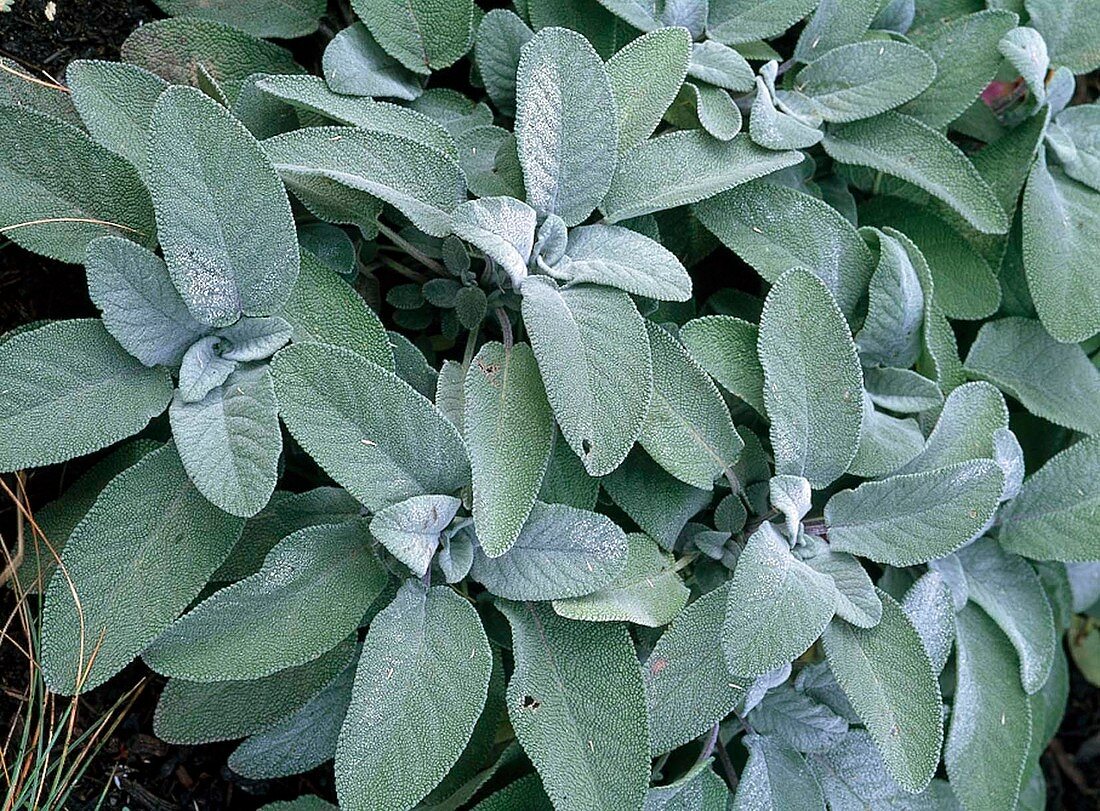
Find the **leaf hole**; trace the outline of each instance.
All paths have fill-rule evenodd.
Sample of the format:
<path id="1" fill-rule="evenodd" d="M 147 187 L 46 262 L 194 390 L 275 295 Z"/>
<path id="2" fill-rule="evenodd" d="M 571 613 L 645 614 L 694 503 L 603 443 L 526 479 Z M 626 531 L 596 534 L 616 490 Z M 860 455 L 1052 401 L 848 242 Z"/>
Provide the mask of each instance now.
<path id="1" fill-rule="evenodd" d="M 541 703 L 533 697 L 529 695 L 525 695 L 521 703 L 521 708 L 534 711 L 540 708 Z"/>

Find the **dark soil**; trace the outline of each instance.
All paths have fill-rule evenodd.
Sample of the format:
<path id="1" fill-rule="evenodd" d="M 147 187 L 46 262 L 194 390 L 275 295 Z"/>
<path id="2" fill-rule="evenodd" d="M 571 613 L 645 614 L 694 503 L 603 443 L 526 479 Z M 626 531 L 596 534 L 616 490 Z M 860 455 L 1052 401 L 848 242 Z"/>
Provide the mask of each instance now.
<path id="1" fill-rule="evenodd" d="M 1056 736 L 1043 757 L 1043 765 L 1048 784 L 1048 808 L 1072 809 L 1072 811 L 1094 811 L 1100 808 L 1100 690 L 1087 682 L 1073 666 L 1071 659 L 1070 676 L 1070 695 L 1065 718 Z"/>
<path id="2" fill-rule="evenodd" d="M 55 79 L 61 78 L 68 63 L 76 58 L 117 59 L 121 43 L 134 28 L 160 16 L 151 2 L 143 0 L 54 0 L 55 10 L 52 21 L 46 17 L 46 0 L 14 0 L 11 11 L 0 15 L 0 55 L 17 61 L 33 75 L 45 74 Z M 6 241 L 0 248 L 0 333 L 28 321 L 94 315 L 79 267 L 57 263 L 34 255 Z"/>
<path id="3" fill-rule="evenodd" d="M 107 785 L 106 808 L 157 811 L 239 809 L 249 811 L 272 801 L 314 792 L 334 801 L 331 767 L 279 781 L 249 781 L 230 773 L 224 764 L 235 743 L 182 747 L 162 743 L 152 735 L 154 707 L 163 681 L 137 663 L 82 699 L 78 729 L 104 714 L 118 698 L 144 680 L 144 686 L 126 716 L 89 769 L 69 807 L 73 811 L 93 808 Z M 163 16 L 146 0 L 55 0 L 56 12 L 52 21 L 45 14 L 46 0 L 14 0 L 12 12 L 0 13 L 0 55 L 16 60 L 32 72 L 61 78 L 69 61 L 78 58 L 116 59 L 122 41 L 138 25 Z M 1042 759 L 1048 785 L 1048 807 L 1084 811 L 1100 810 L 1100 692 L 1073 670 L 1069 706 L 1062 727 Z M 46 260 L 7 242 L 0 243 L 0 333 L 29 321 L 95 315 L 79 267 Z M 0 735 L 4 735 L 21 707 L 18 698 L 27 688 L 27 664 L 13 644 L 0 645 Z M 57 466 L 37 472 L 28 484 L 32 504 L 43 505 L 59 492 L 61 481 L 77 473 L 74 467 Z M 14 514 L 9 504 L 0 502 L 0 534 L 10 538 Z M 0 593 L 0 621 L 7 618 L 13 606 L 10 589 Z M 1085 97 L 1095 97 L 1098 82 L 1093 77 L 1081 86 Z"/>

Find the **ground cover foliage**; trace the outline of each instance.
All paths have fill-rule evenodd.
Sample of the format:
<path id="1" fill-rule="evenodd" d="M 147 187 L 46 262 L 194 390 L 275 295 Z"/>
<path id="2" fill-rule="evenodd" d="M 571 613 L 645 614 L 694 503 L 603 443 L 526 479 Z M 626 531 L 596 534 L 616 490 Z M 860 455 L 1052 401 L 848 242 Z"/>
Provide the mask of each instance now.
<path id="1" fill-rule="evenodd" d="M 33 252 L 82 266 L 100 318 L 29 324 L 0 337 L 0 472 L 24 471 L 97 453 L 97 462 L 37 515 L 14 577 L 19 588 L 45 595 L 40 668 L 50 689 L 65 696 L 94 689 L 138 657 L 168 679 L 156 712 L 157 735 L 181 745 L 243 739 L 227 765 L 248 778 L 291 776 L 332 760 L 341 809 L 657 809 L 1042 808 L 1046 796 L 1038 760 L 1061 720 L 1069 685 L 1062 638 L 1100 598 L 1100 370 L 1100 255 L 1100 116 L 1093 105 L 1070 106 L 1077 75 L 1100 67 L 1100 9 L 1090 2 L 934 0 L 530 0 L 495 9 L 464 0 L 354 0 L 349 9 L 313 0 L 158 0 L 169 18 L 136 29 L 117 63 L 77 59 L 56 86 L 5 62 L 0 77 L 0 233 Z M 278 40 L 310 36 L 325 44 L 314 76 Z M 721 279 L 716 293 L 694 294 L 701 268 Z M 306 796 L 279 808 L 328 809 L 326 799 Z"/>

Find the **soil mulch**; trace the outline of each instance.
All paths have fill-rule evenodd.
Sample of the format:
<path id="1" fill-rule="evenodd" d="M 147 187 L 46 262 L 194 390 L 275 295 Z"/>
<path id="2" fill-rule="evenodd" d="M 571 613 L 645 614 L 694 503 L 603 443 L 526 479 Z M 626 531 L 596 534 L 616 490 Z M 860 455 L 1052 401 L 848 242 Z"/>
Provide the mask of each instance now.
<path id="1" fill-rule="evenodd" d="M 249 781 L 230 772 L 224 764 L 235 743 L 183 747 L 160 742 L 152 733 L 154 707 L 163 682 L 137 663 L 82 699 L 78 729 L 96 719 L 144 678 L 146 683 L 125 717 L 89 769 L 69 807 L 73 811 L 93 808 L 107 785 L 105 808 L 156 811 L 219 811 L 226 809 L 249 811 L 269 802 L 314 792 L 333 800 L 331 768 L 321 768 L 306 775 L 277 781 Z M 140 0 L 54 0 L 53 20 L 46 15 L 46 0 L 14 0 L 12 12 L 0 13 L 0 55 L 13 59 L 32 71 L 60 78 L 68 62 L 77 58 L 116 59 L 121 41 L 137 26 L 162 16 L 151 3 Z M 1100 692 L 1071 668 L 1071 693 L 1066 719 L 1042 760 L 1048 784 L 1048 807 L 1075 811 L 1100 810 Z M 79 267 L 46 260 L 9 243 L 0 243 L 0 333 L 31 320 L 95 316 Z M 18 697 L 26 692 L 27 667 L 15 645 L 0 645 L 0 734 L 5 733 L 20 708 Z M 59 466 L 37 472 L 28 485 L 33 504 L 42 505 L 57 493 L 62 476 L 69 477 L 76 471 Z M 14 512 L 7 503 L 0 505 L 0 534 L 10 538 Z M 12 594 L 6 588 L 0 596 L 0 617 L 6 618 L 12 609 Z M 1081 85 L 1088 97 L 1095 98 L 1098 84 L 1096 76 Z"/>

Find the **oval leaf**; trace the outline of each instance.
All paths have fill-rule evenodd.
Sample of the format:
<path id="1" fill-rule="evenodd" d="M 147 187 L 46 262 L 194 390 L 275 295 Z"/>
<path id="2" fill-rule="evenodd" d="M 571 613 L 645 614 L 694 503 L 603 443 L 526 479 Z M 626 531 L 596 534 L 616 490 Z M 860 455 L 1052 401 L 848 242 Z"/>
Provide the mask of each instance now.
<path id="1" fill-rule="evenodd" d="M 831 548 L 899 567 L 924 563 L 954 552 L 982 531 L 996 510 L 1005 482 L 1001 469 L 992 459 L 980 459 L 951 465 L 926 472 L 896 475 L 880 481 L 867 482 L 852 490 L 840 491 L 830 498 L 824 509 Z"/>
<path id="2" fill-rule="evenodd" d="M 465 448 L 453 424 L 426 399 L 392 373 L 346 349 L 315 343 L 300 343 L 285 348 L 276 355 L 272 365 L 280 413 L 292 435 L 323 469 L 373 512 L 414 495 L 453 493 L 469 482 L 470 474 Z"/>
<path id="3" fill-rule="evenodd" d="M 554 414 L 566 440 L 592 476 L 605 475 L 619 466 L 638 437 L 649 406 L 652 383 L 652 360 L 644 322 L 627 293 L 591 284 L 561 289 L 547 277 L 532 276 L 523 284 L 523 317 Z"/>
<path id="4" fill-rule="evenodd" d="M 735 431 L 726 405 L 716 387 L 678 341 L 663 329 L 647 321 L 653 364 L 653 390 L 649 410 L 638 441 L 651 457 L 680 481 L 703 490 L 712 489 L 715 478 L 725 474 L 733 478 L 733 468 L 744 444 Z"/>
<path id="5" fill-rule="evenodd" d="M 846 471 L 857 453 L 862 422 L 863 377 L 846 320 L 823 282 L 807 271 L 798 268 L 783 275 L 769 291 L 761 318 L 758 351 L 765 378 L 764 397 L 778 473 L 804 476 L 816 488 L 824 488 Z"/>
<path id="6" fill-rule="evenodd" d="M 519 536 L 535 502 L 550 458 L 554 436 L 553 418 L 534 355 L 527 344 L 515 344 L 510 349 L 491 341 L 480 349 L 464 379 L 464 428 L 470 455 L 473 478 L 473 514 L 475 527 L 481 547 L 490 558 L 508 552 Z"/>
<path id="7" fill-rule="evenodd" d="M 891 111 L 863 121 L 831 128 L 823 142 L 824 150 L 837 162 L 867 167 L 908 181 L 944 202 L 981 233 L 1002 234 L 1008 230 L 1009 221 L 995 194 L 964 153 L 942 134 L 915 118 Z"/>
<path id="8" fill-rule="evenodd" d="M 46 324 L 9 337 L 0 344 L 0 435 L 0 471 L 9 471 L 61 462 L 96 451 L 140 431 L 153 418 L 162 413 L 172 395 L 172 382 L 165 368 L 147 368 L 126 353 L 97 320 L 71 320 Z"/>
<path id="9" fill-rule="evenodd" d="M 787 541 L 772 524 L 765 522 L 749 539 L 737 562 L 730 588 L 726 617 L 722 633 L 722 644 L 730 672 L 749 679 L 754 678 L 792 661 L 806 651 L 820 635 L 834 615 L 837 595 L 832 579 L 812 569 L 792 555 Z"/>
<path id="10" fill-rule="evenodd" d="M 508 713 L 514 732 L 542 778 L 543 785 L 557 807 L 584 809 L 621 809 L 641 807 L 648 783 L 649 765 L 642 679 L 630 640 L 624 625 L 570 621 L 556 616 L 547 606 L 501 602 L 499 606 L 511 624 L 516 665 L 507 689 Z"/>
<path id="11" fill-rule="evenodd" d="M 57 571 L 47 588 L 43 630 L 42 667 L 49 689 L 65 694 L 94 688 L 123 668 L 171 623 L 197 595 L 239 537 L 244 521 L 226 514 L 209 503 L 191 483 L 172 444 L 151 453 L 112 480 L 71 535 L 61 558 L 66 574 Z"/>
<path id="12" fill-rule="evenodd" d="M 272 549 L 259 572 L 219 591 L 180 618 L 142 654 L 147 664 L 162 674 L 195 682 L 260 679 L 285 669 L 303 665 L 330 650 L 357 628 L 359 621 L 387 582 L 387 573 L 371 552 L 366 520 L 304 528 L 288 536 Z"/>
<path id="13" fill-rule="evenodd" d="M 857 628 L 841 620 L 834 621 L 825 631 L 823 639 L 827 661 L 838 682 L 879 749 L 889 773 L 907 792 L 918 793 L 927 787 L 938 765 L 943 739 L 943 726 L 938 683 L 917 631 L 896 602 L 880 589 L 878 595 L 882 603 L 882 619 L 874 628 Z"/>
<path id="14" fill-rule="evenodd" d="M 338 740 L 335 759 L 336 786 L 341 808 L 351 811 L 393 811 L 412 808 L 435 787 L 460 756 L 485 705 L 492 664 L 492 651 L 475 608 L 449 587 L 426 588 L 412 580 L 403 586 L 394 601 L 374 618 L 363 644 L 349 708 Z"/>
<path id="15" fill-rule="evenodd" d="M 617 158 L 617 136 L 616 109 L 608 73 L 603 61 L 582 34 L 563 28 L 548 28 L 537 33 L 522 49 L 517 73 L 516 135 L 528 202 L 540 212 L 560 215 L 569 227 L 582 222 L 602 200 L 610 185 Z"/>
<path id="16" fill-rule="evenodd" d="M 257 141 L 224 108 L 197 89 L 174 87 L 161 94 L 150 118 L 150 159 L 147 176 L 156 211 L 161 245 L 172 279 L 193 316 L 203 323 L 218 326 L 230 324 L 242 315 L 270 315 L 286 302 L 300 269 L 297 240 L 286 192 Z"/>
<path id="17" fill-rule="evenodd" d="M 490 558 L 480 549 L 476 550 L 471 575 L 494 595 L 515 600 L 555 600 L 590 594 L 605 586 L 624 569 L 627 557 L 627 540 L 622 530 L 610 519 L 596 513 L 563 505 L 535 502 L 528 519 L 512 547 L 500 556 Z"/>

